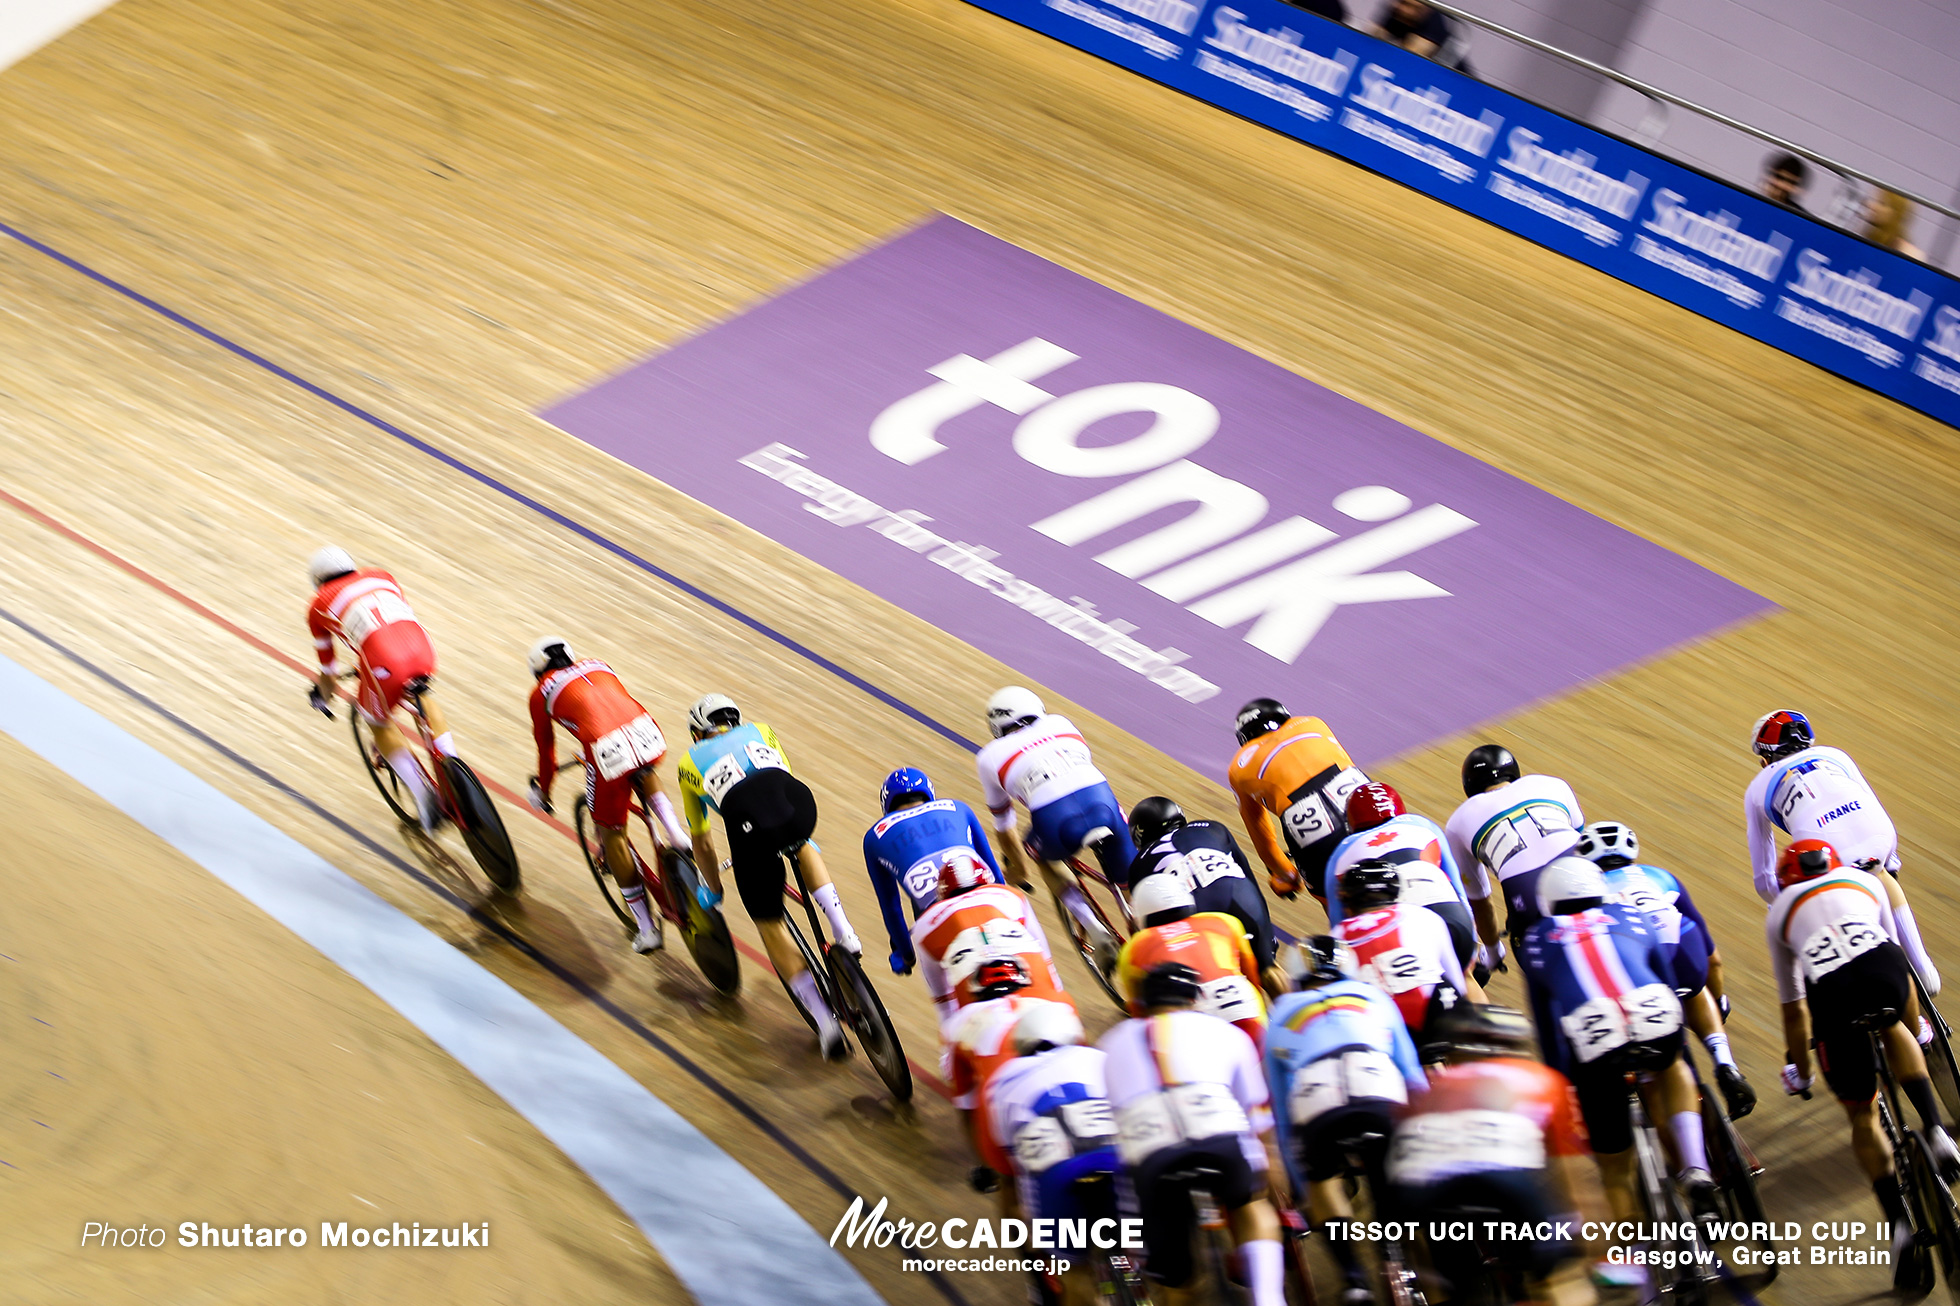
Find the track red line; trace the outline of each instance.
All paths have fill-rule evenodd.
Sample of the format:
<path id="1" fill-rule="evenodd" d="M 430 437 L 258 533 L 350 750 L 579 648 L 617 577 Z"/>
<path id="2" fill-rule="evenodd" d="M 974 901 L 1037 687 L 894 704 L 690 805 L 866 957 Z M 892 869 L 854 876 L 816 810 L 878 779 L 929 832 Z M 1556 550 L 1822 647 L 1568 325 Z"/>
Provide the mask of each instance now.
<path id="1" fill-rule="evenodd" d="M 274 660 L 310 680 L 315 679 L 315 670 L 166 582 L 5 489 L 0 489 L 0 501 L 176 602 Z M 528 800 L 487 776 L 478 775 L 483 784 L 511 807 L 540 821 L 576 844 L 577 833 L 563 822 L 532 807 Z M 949 1085 L 908 1057 L 914 1076 L 948 1100 L 952 1097 Z M 738 951 L 769 974 L 776 974 L 767 955 L 740 939 L 732 939 Z M 352 699 L 343 689 L 340 696 Z"/>

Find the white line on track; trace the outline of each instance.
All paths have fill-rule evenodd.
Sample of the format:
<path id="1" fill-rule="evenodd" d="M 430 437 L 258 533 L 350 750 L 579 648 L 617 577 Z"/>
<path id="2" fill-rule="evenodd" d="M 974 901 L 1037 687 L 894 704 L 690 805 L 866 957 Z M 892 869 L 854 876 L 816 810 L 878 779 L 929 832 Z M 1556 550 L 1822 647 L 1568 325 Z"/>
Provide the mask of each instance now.
<path id="1" fill-rule="evenodd" d="M 877 1306 L 879 1299 L 851 1266 L 773 1191 L 649 1091 L 506 984 L 308 849 L 170 759 L 11 660 L 0 656 L 0 728 L 131 817 L 298 935 L 407 1018 L 546 1135 L 624 1210 L 702 1306 Z"/>

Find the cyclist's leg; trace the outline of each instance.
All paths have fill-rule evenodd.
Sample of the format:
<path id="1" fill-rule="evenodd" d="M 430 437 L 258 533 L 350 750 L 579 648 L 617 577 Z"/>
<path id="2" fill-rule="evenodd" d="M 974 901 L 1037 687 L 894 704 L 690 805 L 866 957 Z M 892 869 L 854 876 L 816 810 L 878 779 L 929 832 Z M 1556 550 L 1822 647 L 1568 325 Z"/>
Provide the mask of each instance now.
<path id="1" fill-rule="evenodd" d="M 659 945 L 662 930 L 648 900 L 647 887 L 630 850 L 627 828 L 629 804 L 634 782 L 633 776 L 622 776 L 610 781 L 603 780 L 588 758 L 584 768 L 587 804 L 597 831 L 607 865 L 620 889 L 621 896 L 640 928 L 635 947 L 649 952 Z"/>
<path id="2" fill-rule="evenodd" d="M 1282 1231 L 1277 1211 L 1269 1197 L 1265 1150 L 1259 1139 L 1250 1136 L 1205 1140 L 1217 1146 L 1223 1180 L 1212 1194 L 1226 1214 L 1232 1234 L 1242 1258 L 1253 1306 L 1285 1306 Z"/>
<path id="3" fill-rule="evenodd" d="M 731 864 L 739 897 L 758 930 L 773 967 L 815 1021 L 826 1051 L 841 1050 L 841 1030 L 785 924 L 785 851 L 808 839 L 815 823 L 814 799 L 800 782 L 794 782 L 806 805 L 787 784 L 795 779 L 787 772 L 771 768 L 752 775 L 731 789 L 721 805 L 730 845 Z"/>
<path id="4" fill-rule="evenodd" d="M 654 823 L 656 836 L 675 849 L 687 849 L 690 841 L 684 828 L 664 789 L 656 765 L 646 765 L 634 773 L 635 786 L 643 805 L 656 819 Z"/>
<path id="5" fill-rule="evenodd" d="M 1084 846 L 1084 836 L 1101 827 L 1124 827 L 1121 817 L 1105 784 L 1069 794 L 1030 811 L 1030 848 L 1038 860 L 1045 883 L 1063 907 L 1101 947 L 1115 940 L 1095 917 L 1073 875 L 1062 868 L 1059 862 Z M 1127 882 L 1127 865 L 1119 873 L 1121 882 Z"/>
<path id="6" fill-rule="evenodd" d="M 1616 1220 L 1640 1220 L 1641 1204 L 1635 1181 L 1636 1159 L 1625 1077 L 1614 1069 L 1577 1066 L 1570 1077 L 1598 1166 L 1609 1206 Z"/>
<path id="7" fill-rule="evenodd" d="M 427 775 L 415 757 L 400 729 L 393 724 L 393 715 L 407 684 L 402 679 L 386 676 L 387 668 L 370 668 L 364 661 L 361 665 L 355 707 L 370 728 L 376 749 L 412 795 L 424 832 L 433 831 L 440 818 L 440 803 Z"/>
<path id="8" fill-rule="evenodd" d="M 786 827 L 792 838 L 784 847 L 794 846 L 794 855 L 812 901 L 823 913 L 837 942 L 853 953 L 861 955 L 861 943 L 844 910 L 836 888 L 813 837 L 818 817 L 816 801 L 809 787 L 785 771 L 778 785 L 793 814 Z"/>

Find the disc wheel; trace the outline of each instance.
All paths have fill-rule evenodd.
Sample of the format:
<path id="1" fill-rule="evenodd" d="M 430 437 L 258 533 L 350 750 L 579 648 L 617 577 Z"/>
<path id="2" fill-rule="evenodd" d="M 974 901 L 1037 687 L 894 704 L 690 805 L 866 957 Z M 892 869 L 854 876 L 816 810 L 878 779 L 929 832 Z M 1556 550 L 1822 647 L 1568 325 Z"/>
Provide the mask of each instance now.
<path id="1" fill-rule="evenodd" d="M 705 979 L 720 993 L 731 996 L 739 991 L 741 983 L 739 959 L 725 916 L 720 910 L 703 908 L 698 899 L 699 872 L 691 856 L 675 848 L 664 848 L 661 854 L 662 880 L 668 886 L 680 917 L 683 937 L 690 954 Z"/>
<path id="2" fill-rule="evenodd" d="M 355 743 L 364 766 L 379 794 L 402 823 L 420 827 L 420 817 L 412 794 L 376 746 L 372 730 L 358 709 L 350 705 L 348 710 Z"/>
<path id="3" fill-rule="evenodd" d="M 828 960 L 835 990 L 843 1008 L 842 1014 L 857 1036 L 868 1060 L 898 1102 L 910 1101 L 913 1091 L 913 1081 L 909 1064 L 883 1004 L 856 957 L 840 944 L 832 943 L 828 950 Z"/>
<path id="4" fill-rule="evenodd" d="M 589 871 L 604 901 L 629 935 L 637 934 L 638 924 L 621 896 L 617 883 L 606 866 L 603 849 L 598 840 L 586 798 L 581 794 L 575 799 L 573 811 L 576 836 Z"/>
<path id="5" fill-rule="evenodd" d="M 456 804 L 460 832 L 474 859 L 495 888 L 506 894 L 514 894 L 521 889 L 521 871 L 514 848 L 495 804 L 471 768 L 459 757 L 445 756 L 440 759 Z"/>

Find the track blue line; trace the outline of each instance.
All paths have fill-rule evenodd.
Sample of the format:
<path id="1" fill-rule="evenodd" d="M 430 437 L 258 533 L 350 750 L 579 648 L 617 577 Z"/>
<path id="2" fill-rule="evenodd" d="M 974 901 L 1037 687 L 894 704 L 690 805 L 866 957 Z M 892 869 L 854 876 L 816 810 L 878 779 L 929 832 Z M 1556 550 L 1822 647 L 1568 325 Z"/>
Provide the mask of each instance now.
<path id="1" fill-rule="evenodd" d="M 428 441 L 422 439 L 51 246 L 2 221 L 0 232 L 263 370 L 450 467 L 744 625 L 972 753 L 979 752 L 979 745 L 918 709 L 722 599 L 647 560 L 595 530 L 533 498 Z"/>

